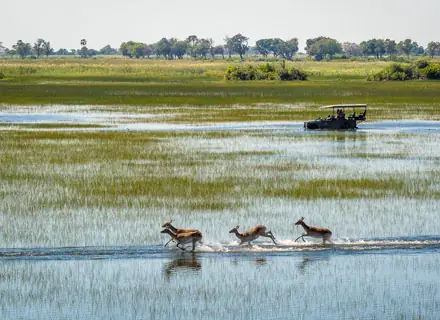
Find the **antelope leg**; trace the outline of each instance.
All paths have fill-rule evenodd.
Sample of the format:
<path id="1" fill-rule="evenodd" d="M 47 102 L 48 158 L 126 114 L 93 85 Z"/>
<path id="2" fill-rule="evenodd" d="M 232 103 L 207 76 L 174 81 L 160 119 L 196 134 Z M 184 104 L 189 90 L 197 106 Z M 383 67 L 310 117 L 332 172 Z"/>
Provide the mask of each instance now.
<path id="1" fill-rule="evenodd" d="M 163 246 L 165 247 L 172 241 L 174 240 L 172 239 L 171 239 Z"/>
<path id="2" fill-rule="evenodd" d="M 275 242 L 275 238 L 270 230 L 269 232 L 268 232 L 264 235 L 262 236 L 266 237 L 271 238 L 271 239 L 274 243 L 276 245 L 278 244 Z"/>

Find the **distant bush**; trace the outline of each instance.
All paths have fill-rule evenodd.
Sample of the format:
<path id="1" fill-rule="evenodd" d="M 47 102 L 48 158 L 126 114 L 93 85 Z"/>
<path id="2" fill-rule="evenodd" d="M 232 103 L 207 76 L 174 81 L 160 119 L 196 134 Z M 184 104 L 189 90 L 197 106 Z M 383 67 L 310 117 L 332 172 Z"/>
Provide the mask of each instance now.
<path id="1" fill-rule="evenodd" d="M 422 58 L 418 60 L 414 63 L 417 68 L 420 69 L 420 70 L 425 68 L 429 66 L 430 64 L 430 63 L 429 59 L 426 58 Z"/>
<path id="2" fill-rule="evenodd" d="M 4 73 L 1 71 L 0 72 L 0 79 L 4 79 L 5 77 Z"/>
<path id="3" fill-rule="evenodd" d="M 367 80 L 374 81 L 395 80 L 402 81 L 406 80 L 419 79 L 420 76 L 418 68 L 415 65 L 394 63 L 383 70 L 379 72 L 368 77 Z"/>
<path id="4" fill-rule="evenodd" d="M 428 79 L 440 79 L 440 64 L 430 64 L 430 65 L 423 69 L 421 72 L 424 77 Z"/>
<path id="5" fill-rule="evenodd" d="M 36 56 L 32 55 L 31 56 L 27 56 L 26 59 L 29 60 L 35 60 L 38 58 Z"/>
<path id="6" fill-rule="evenodd" d="M 429 59 L 425 58 L 421 58 L 412 64 L 398 64 L 396 63 L 389 66 L 383 70 L 375 74 L 368 77 L 367 80 L 374 81 L 379 81 L 390 80 L 399 81 L 419 79 L 440 79 L 440 64 L 433 64 Z"/>
<path id="7" fill-rule="evenodd" d="M 408 63 L 408 59 L 405 58 L 401 56 L 390 56 L 382 60 L 386 61 L 390 61 L 400 63 Z"/>
<path id="8" fill-rule="evenodd" d="M 307 73 L 298 69 L 292 67 L 290 68 L 286 68 L 283 62 L 280 67 L 277 67 L 273 64 L 266 63 L 255 65 L 251 64 L 234 66 L 229 66 L 225 73 L 225 79 L 228 80 L 280 80 L 284 81 L 301 80 L 307 80 Z"/>

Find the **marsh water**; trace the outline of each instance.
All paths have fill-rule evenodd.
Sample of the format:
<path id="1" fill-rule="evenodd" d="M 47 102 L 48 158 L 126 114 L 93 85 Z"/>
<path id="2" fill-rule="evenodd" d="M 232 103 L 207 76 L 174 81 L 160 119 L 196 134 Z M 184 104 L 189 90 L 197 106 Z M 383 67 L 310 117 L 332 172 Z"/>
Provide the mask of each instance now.
<path id="1" fill-rule="evenodd" d="M 440 197 L 440 144 L 440 123 L 424 121 L 392 121 L 361 124 L 356 131 L 324 134 L 304 131 L 298 122 L 253 122 L 180 125 L 163 122 L 130 122 L 132 115 L 120 117 L 125 121 L 115 121 L 115 116 L 48 113 L 6 113 L 0 114 L 0 122 L 15 125 L 2 130 L 37 130 L 20 126 L 24 124 L 47 123 L 94 123 L 105 127 L 65 130 L 129 130 L 170 132 L 225 131 L 235 133 L 215 138 L 190 135 L 164 139 L 167 146 L 182 153 L 192 154 L 202 150 L 211 154 L 248 152 L 239 160 L 208 161 L 191 173 L 201 179 L 214 179 L 227 174 L 240 178 L 253 176 L 261 180 L 261 186 L 269 178 L 263 167 L 284 164 L 293 159 L 310 167 L 292 174 L 295 179 L 313 182 L 318 179 L 372 180 L 388 176 L 408 186 L 397 193 L 383 186 L 383 194 L 371 196 L 374 190 L 353 184 L 352 196 L 297 198 L 273 195 L 256 197 L 242 192 L 240 205 L 211 212 L 157 206 L 150 208 L 135 206 L 112 208 L 95 207 L 33 210 L 29 215 L 24 208 L 36 196 L 31 189 L 27 199 L 16 199 L 2 186 L 0 249 L 0 319 L 226 319 L 440 319 Z M 204 240 L 194 253 L 184 252 L 173 245 L 162 246 L 169 239 L 159 232 L 161 225 L 172 216 L 177 226 L 198 228 L 204 233 Z M 278 246 L 263 238 L 243 247 L 228 231 L 239 224 L 242 231 L 256 224 L 265 224 L 275 235 Z M 294 241 L 303 230 L 293 224 L 302 215 L 309 224 L 331 228 L 333 243 L 323 246 L 318 240 Z M 292 173 L 287 177 L 281 165 L 275 177 L 280 184 L 289 184 Z M 242 187 L 237 182 L 236 190 L 239 194 Z M 43 128 L 38 130 L 64 130 Z"/>

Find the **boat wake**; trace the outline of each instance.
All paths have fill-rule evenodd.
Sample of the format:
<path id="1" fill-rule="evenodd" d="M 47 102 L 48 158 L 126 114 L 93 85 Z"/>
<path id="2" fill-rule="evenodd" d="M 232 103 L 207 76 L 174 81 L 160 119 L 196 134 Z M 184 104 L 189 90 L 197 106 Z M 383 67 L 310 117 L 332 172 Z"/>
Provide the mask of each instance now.
<path id="1" fill-rule="evenodd" d="M 195 253 L 212 254 L 229 254 L 266 253 L 278 254 L 289 253 L 319 252 L 352 253 L 360 253 L 379 252 L 386 253 L 399 251 L 404 252 L 427 252 L 440 251 L 440 236 L 423 236 L 425 237 L 405 238 L 350 239 L 352 238 L 336 239 L 331 243 L 324 245 L 319 241 L 297 242 L 287 239 L 278 241 L 276 246 L 271 242 L 260 242 L 256 241 L 250 245 L 241 245 L 237 242 L 224 243 L 206 242 L 196 247 Z M 174 246 L 164 247 L 160 245 L 146 245 L 144 246 L 114 246 L 96 247 L 92 246 L 78 247 L 32 248 L 0 248 L 0 260 L 87 260 L 110 259 L 147 259 L 162 258 L 174 253 L 185 253 Z M 188 247 L 188 251 L 192 248 Z"/>

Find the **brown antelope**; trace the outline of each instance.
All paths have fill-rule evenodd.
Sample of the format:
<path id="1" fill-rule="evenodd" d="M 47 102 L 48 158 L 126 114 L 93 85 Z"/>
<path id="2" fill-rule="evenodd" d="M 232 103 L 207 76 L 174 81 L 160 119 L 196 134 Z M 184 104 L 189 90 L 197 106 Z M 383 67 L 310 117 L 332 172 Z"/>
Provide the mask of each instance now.
<path id="1" fill-rule="evenodd" d="M 250 245 L 250 242 L 256 239 L 261 236 L 271 238 L 275 245 L 278 245 L 275 241 L 275 237 L 273 235 L 271 231 L 266 232 L 266 227 L 262 225 L 259 225 L 252 228 L 246 232 L 240 233 L 238 231 L 239 226 L 237 226 L 228 232 L 230 233 L 234 233 L 240 240 L 240 245 L 246 242 Z"/>
<path id="2" fill-rule="evenodd" d="M 200 232 L 199 230 L 195 229 L 187 229 L 175 228 L 172 224 L 171 226 L 172 220 L 169 221 L 162 225 L 163 228 L 166 228 L 170 230 L 174 233 L 176 234 L 192 232 Z M 171 238 L 165 245 L 165 247 L 172 241 L 175 239 Z"/>
<path id="3" fill-rule="evenodd" d="M 323 239 L 323 243 L 325 246 L 325 241 L 330 241 L 331 235 L 332 237 L 332 232 L 327 228 L 319 228 L 311 226 L 309 226 L 303 221 L 304 217 L 300 218 L 295 224 L 296 225 L 301 225 L 304 229 L 305 230 L 301 236 L 294 240 L 296 241 L 301 238 L 305 243 L 304 237 L 306 236 L 316 238 L 321 238 Z"/>
<path id="4" fill-rule="evenodd" d="M 165 228 L 160 232 L 169 234 L 172 238 L 174 240 L 177 242 L 177 247 L 185 252 L 185 248 L 181 245 L 183 245 L 187 243 L 192 243 L 192 251 L 196 250 L 195 249 L 195 245 L 197 242 L 202 240 L 202 233 L 199 231 L 183 233 L 175 233 L 170 230 Z"/>

